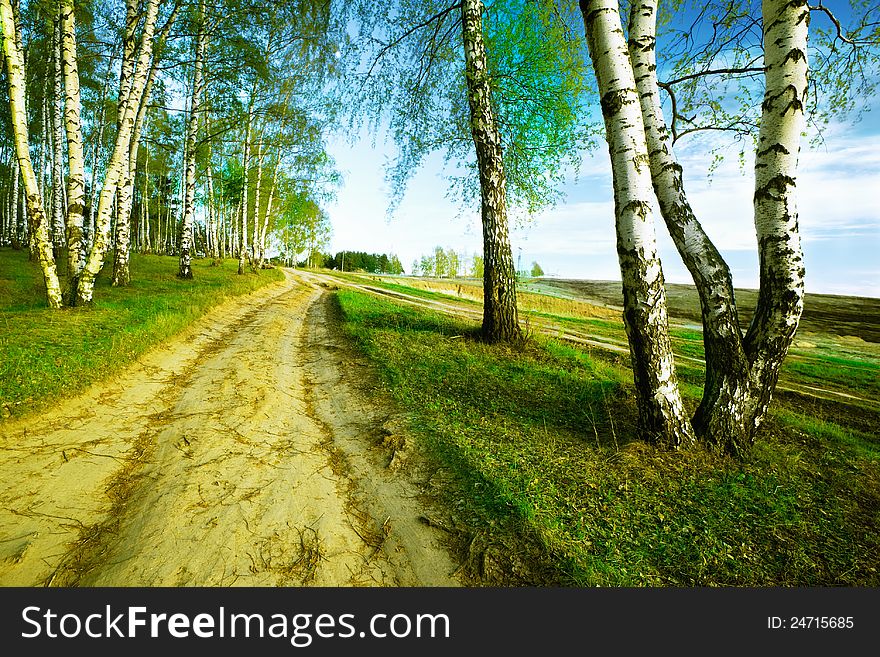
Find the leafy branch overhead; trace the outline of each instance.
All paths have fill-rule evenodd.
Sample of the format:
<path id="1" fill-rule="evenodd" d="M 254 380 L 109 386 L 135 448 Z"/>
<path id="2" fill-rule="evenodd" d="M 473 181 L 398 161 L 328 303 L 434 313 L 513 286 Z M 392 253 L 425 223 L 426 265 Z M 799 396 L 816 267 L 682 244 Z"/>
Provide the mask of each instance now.
<path id="1" fill-rule="evenodd" d="M 759 127 L 763 88 L 763 19 L 755 2 L 720 0 L 702 2 L 676 0 L 659 4 L 657 50 L 663 53 L 659 84 L 666 94 L 673 143 L 690 134 L 718 130 L 738 138 L 756 138 Z M 876 93 L 880 60 L 880 4 L 869 0 L 854 0 L 826 5 L 821 1 L 809 6 L 810 36 L 809 54 L 811 71 L 805 105 L 807 125 L 818 139 L 833 119 L 856 120 L 871 107 L 867 101 Z"/>

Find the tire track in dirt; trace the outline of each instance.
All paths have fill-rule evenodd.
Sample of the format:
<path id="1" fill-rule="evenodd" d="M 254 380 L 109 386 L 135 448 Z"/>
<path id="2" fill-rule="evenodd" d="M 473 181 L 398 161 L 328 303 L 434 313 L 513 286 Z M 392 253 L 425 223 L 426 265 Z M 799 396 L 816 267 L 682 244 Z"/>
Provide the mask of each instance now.
<path id="1" fill-rule="evenodd" d="M 306 323 L 328 319 L 307 309 L 321 307 L 322 290 L 287 273 L 287 281 L 213 312 L 187 334 L 148 356 L 128 372 L 43 416 L 0 427 L 0 585 L 204 586 L 225 585 L 454 585 L 452 561 L 427 528 L 413 536 L 401 531 L 400 513 L 417 525 L 418 505 L 412 499 L 397 499 L 400 489 L 376 499 L 365 482 L 384 476 L 383 468 L 364 456 L 371 448 L 364 435 L 374 421 L 366 403 L 335 408 L 324 403 L 348 389 L 329 368 L 342 369 L 345 364 L 309 342 L 318 334 Z M 310 388 L 322 378 L 336 379 L 334 391 L 322 392 Z M 335 443 L 340 429 L 348 446 Z"/>

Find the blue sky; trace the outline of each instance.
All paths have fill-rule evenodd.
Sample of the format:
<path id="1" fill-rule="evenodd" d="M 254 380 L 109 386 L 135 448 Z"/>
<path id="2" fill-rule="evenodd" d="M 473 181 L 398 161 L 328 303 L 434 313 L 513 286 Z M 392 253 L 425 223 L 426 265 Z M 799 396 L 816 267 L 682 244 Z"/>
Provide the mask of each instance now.
<path id="1" fill-rule="evenodd" d="M 880 122 L 880 109 L 865 112 L 860 121 L 831 123 L 824 131 L 825 144 L 813 149 L 804 139 L 798 176 L 798 205 L 809 292 L 880 297 Z M 408 273 L 414 260 L 439 245 L 468 255 L 482 252 L 478 208 L 465 211 L 445 198 L 449 184 L 443 173 L 442 154 L 430 156 L 412 179 L 394 217 L 388 217 L 388 188 L 384 179 L 384 165 L 396 152 L 393 142 L 382 133 L 373 136 L 365 133 L 353 145 L 342 138 L 332 138 L 328 148 L 345 180 L 334 201 L 325 205 L 334 228 L 330 251 L 353 250 L 397 254 Z M 585 153 L 579 176 L 566 181 L 563 198 L 556 206 L 511 229 L 512 254 L 524 270 L 537 260 L 547 275 L 570 278 L 620 280 L 616 253 L 610 163 L 603 140 L 595 151 Z M 758 287 L 758 270 L 752 206 L 753 172 L 748 150 L 745 167 L 740 166 L 736 147 L 727 151 L 726 159 L 709 180 L 710 150 L 724 137 L 705 133 L 683 138 L 674 150 L 685 171 L 686 188 L 697 216 L 730 265 L 736 287 Z M 655 217 L 664 272 L 669 282 L 692 282 L 657 213 Z"/>
<path id="2" fill-rule="evenodd" d="M 824 147 L 802 150 L 798 179 L 798 205 L 807 272 L 806 286 L 809 292 L 880 297 L 880 116 L 870 112 L 857 124 L 834 124 L 828 128 Z M 377 139 L 375 148 L 367 135 L 352 146 L 341 139 L 331 140 L 330 148 L 345 179 L 335 201 L 326 206 L 333 225 L 332 252 L 348 249 L 397 254 L 408 273 L 414 259 L 438 246 L 470 254 L 482 251 L 478 211 L 465 212 L 445 198 L 447 186 L 440 154 L 430 157 L 412 180 L 397 212 L 390 219 L 387 214 L 388 201 L 383 164 L 396 150 L 390 140 Z M 562 202 L 520 227 L 512 226 L 511 237 L 514 256 L 526 269 L 536 260 L 548 275 L 570 278 L 620 280 L 615 248 L 610 167 L 604 143 L 594 153 L 586 153 L 579 177 L 568 182 Z M 756 287 L 758 278 L 756 245 L 752 223 L 752 171 L 749 163 L 741 170 L 734 150 L 710 180 L 706 176 L 710 158 L 705 143 L 693 140 L 675 149 L 685 171 L 687 189 L 697 215 L 730 264 L 736 287 Z M 691 281 L 658 216 L 658 238 L 667 281 L 687 283 Z"/>

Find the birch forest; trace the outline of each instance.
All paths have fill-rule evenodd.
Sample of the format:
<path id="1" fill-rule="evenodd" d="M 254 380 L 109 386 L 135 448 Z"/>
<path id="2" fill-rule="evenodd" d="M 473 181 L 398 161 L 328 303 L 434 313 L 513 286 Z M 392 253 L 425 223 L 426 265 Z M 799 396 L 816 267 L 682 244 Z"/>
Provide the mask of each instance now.
<path id="1" fill-rule="evenodd" d="M 242 3 L 131 2 L 7 2 L 1 6 L 8 110 L 3 112 L 3 193 L 2 245 L 30 251 L 43 270 L 49 307 L 87 305 L 92 299 L 95 279 L 107 262 L 112 264 L 112 285 L 125 286 L 130 283 L 129 253 L 171 254 L 179 259 L 178 277 L 192 278 L 191 259 L 238 257 L 243 268 L 264 266 L 268 242 L 276 236 L 285 252 L 298 253 L 327 233 L 327 220 L 319 206 L 337 174 L 323 147 L 323 128 L 334 116 L 329 97 L 321 93 L 339 52 L 329 39 L 329 3 Z"/>
<path id="2" fill-rule="evenodd" d="M 32 492 L 0 491 L 0 528 L 12 527 L 8 558 L 0 559 L 0 583 L 91 584 L 571 584 L 878 584 L 880 477 L 877 441 L 880 356 L 876 299 L 817 293 L 808 245 L 827 259 L 837 229 L 877 238 L 877 207 L 825 228 L 804 227 L 805 197 L 834 217 L 833 199 L 849 202 L 845 175 L 826 179 L 813 157 L 865 178 L 878 159 L 852 136 L 878 137 L 875 108 L 880 66 L 880 4 L 865 0 L 0 0 L 3 63 L 0 86 L 0 310 L 3 419 L 13 416 L 1 443 L 38 456 L 0 460 L 2 478 L 34 483 Z M 73 522 L 46 532 L 45 518 L 67 518 L 44 475 L 93 451 L 113 458 L 65 488 L 64 499 L 93 501 Z M 555 263 L 607 258 L 614 281 L 554 276 Z M 738 162 L 739 179 L 720 190 L 711 185 L 716 171 Z M 550 228 L 565 231 L 548 252 L 528 250 Z M 89 412 L 47 407 L 83 393 Z M 363 201 L 341 208 L 341 190 L 362 189 Z M 368 158 L 382 159 L 382 183 L 367 177 Z M 86 447 L 63 431 L 85 425 Z M 815 511 L 835 495 L 844 501 L 827 513 Z M 460 214 L 437 219 L 442 200 Z M 387 229 L 391 250 L 371 239 Z M 837 550 L 839 531 L 857 548 Z M 600 223 L 610 240 L 591 244 Z M 384 217 L 368 200 L 381 193 Z"/>
<path id="3" fill-rule="evenodd" d="M 876 25 L 871 7 L 847 8 L 848 32 L 830 8 L 802 3 L 708 4 L 698 16 L 715 29 L 706 43 L 670 40 L 679 53 L 672 82 L 660 82 L 657 73 L 657 21 L 662 12 L 686 11 L 683 3 L 633 2 L 627 19 L 616 2 L 579 2 L 586 40 L 575 38 L 574 7 L 554 2 L 496 3 L 489 8 L 494 50 L 487 55 L 481 2 L 338 5 L 325 2 L 92 2 L 2 2 L 2 21 L 8 112 L 3 111 L 1 245 L 29 250 L 43 271 L 47 302 L 52 309 L 91 303 L 96 276 L 112 261 L 112 286 L 130 284 L 129 253 L 173 254 L 179 261 L 177 277 L 192 278 L 192 257 L 238 258 L 238 271 L 265 266 L 270 240 L 287 255 L 319 249 L 330 229 L 321 205 L 337 175 L 323 145 L 331 124 L 355 117 L 354 124 L 388 115 L 402 152 L 391 174 L 401 190 L 424 154 L 438 148 L 473 162 L 477 177 L 462 192 L 480 197 L 483 232 L 484 336 L 491 341 L 520 340 L 514 265 L 508 235 L 508 186 L 515 202 L 531 211 L 555 203 L 552 170 L 581 156 L 589 129 L 589 96 L 593 86 L 601 104 L 615 187 L 616 223 L 626 320 L 644 434 L 677 446 L 701 435 L 737 451 L 747 448 L 763 416 L 802 310 L 804 278 L 796 209 L 796 166 L 806 121 L 849 109 L 857 96 L 872 93 L 874 80 L 863 71 L 876 54 Z M 671 144 L 688 130 L 729 130 L 756 141 L 755 226 L 761 261 L 760 309 L 747 332 L 739 329 L 729 270 L 690 208 Z M 703 401 L 692 425 L 678 398 L 668 339 L 662 268 L 655 248 L 654 198 L 700 293 L 709 365 Z M 809 86 L 807 43 L 811 11 L 834 27 L 818 34 L 820 69 Z M 740 88 L 740 106 L 721 104 L 695 82 L 713 76 Z M 682 108 L 674 104 L 670 131 L 660 91 L 697 112 L 681 131 Z M 726 48 L 732 64 L 716 71 L 712 60 Z M 859 75 L 850 92 L 840 87 L 847 72 Z M 451 75 L 463 52 L 464 76 Z M 465 81 L 450 109 L 447 99 Z M 691 84 L 679 97 L 673 84 Z"/>

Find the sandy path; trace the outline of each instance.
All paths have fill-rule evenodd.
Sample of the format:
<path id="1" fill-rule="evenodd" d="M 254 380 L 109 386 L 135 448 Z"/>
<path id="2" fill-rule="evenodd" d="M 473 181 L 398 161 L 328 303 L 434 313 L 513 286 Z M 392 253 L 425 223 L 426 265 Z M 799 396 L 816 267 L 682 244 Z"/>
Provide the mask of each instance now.
<path id="1" fill-rule="evenodd" d="M 356 368 L 330 324 L 332 310 L 320 288 L 287 271 L 287 281 L 215 310 L 180 338 L 153 352 L 124 374 L 39 417 L 0 425 L 0 585 L 111 585 L 115 586 L 234 585 L 456 585 L 454 563 L 438 542 L 438 531 L 418 521 L 423 512 L 416 468 L 396 468 L 399 458 L 376 444 L 394 434 L 395 423 L 386 410 L 354 385 L 349 370 Z"/>

